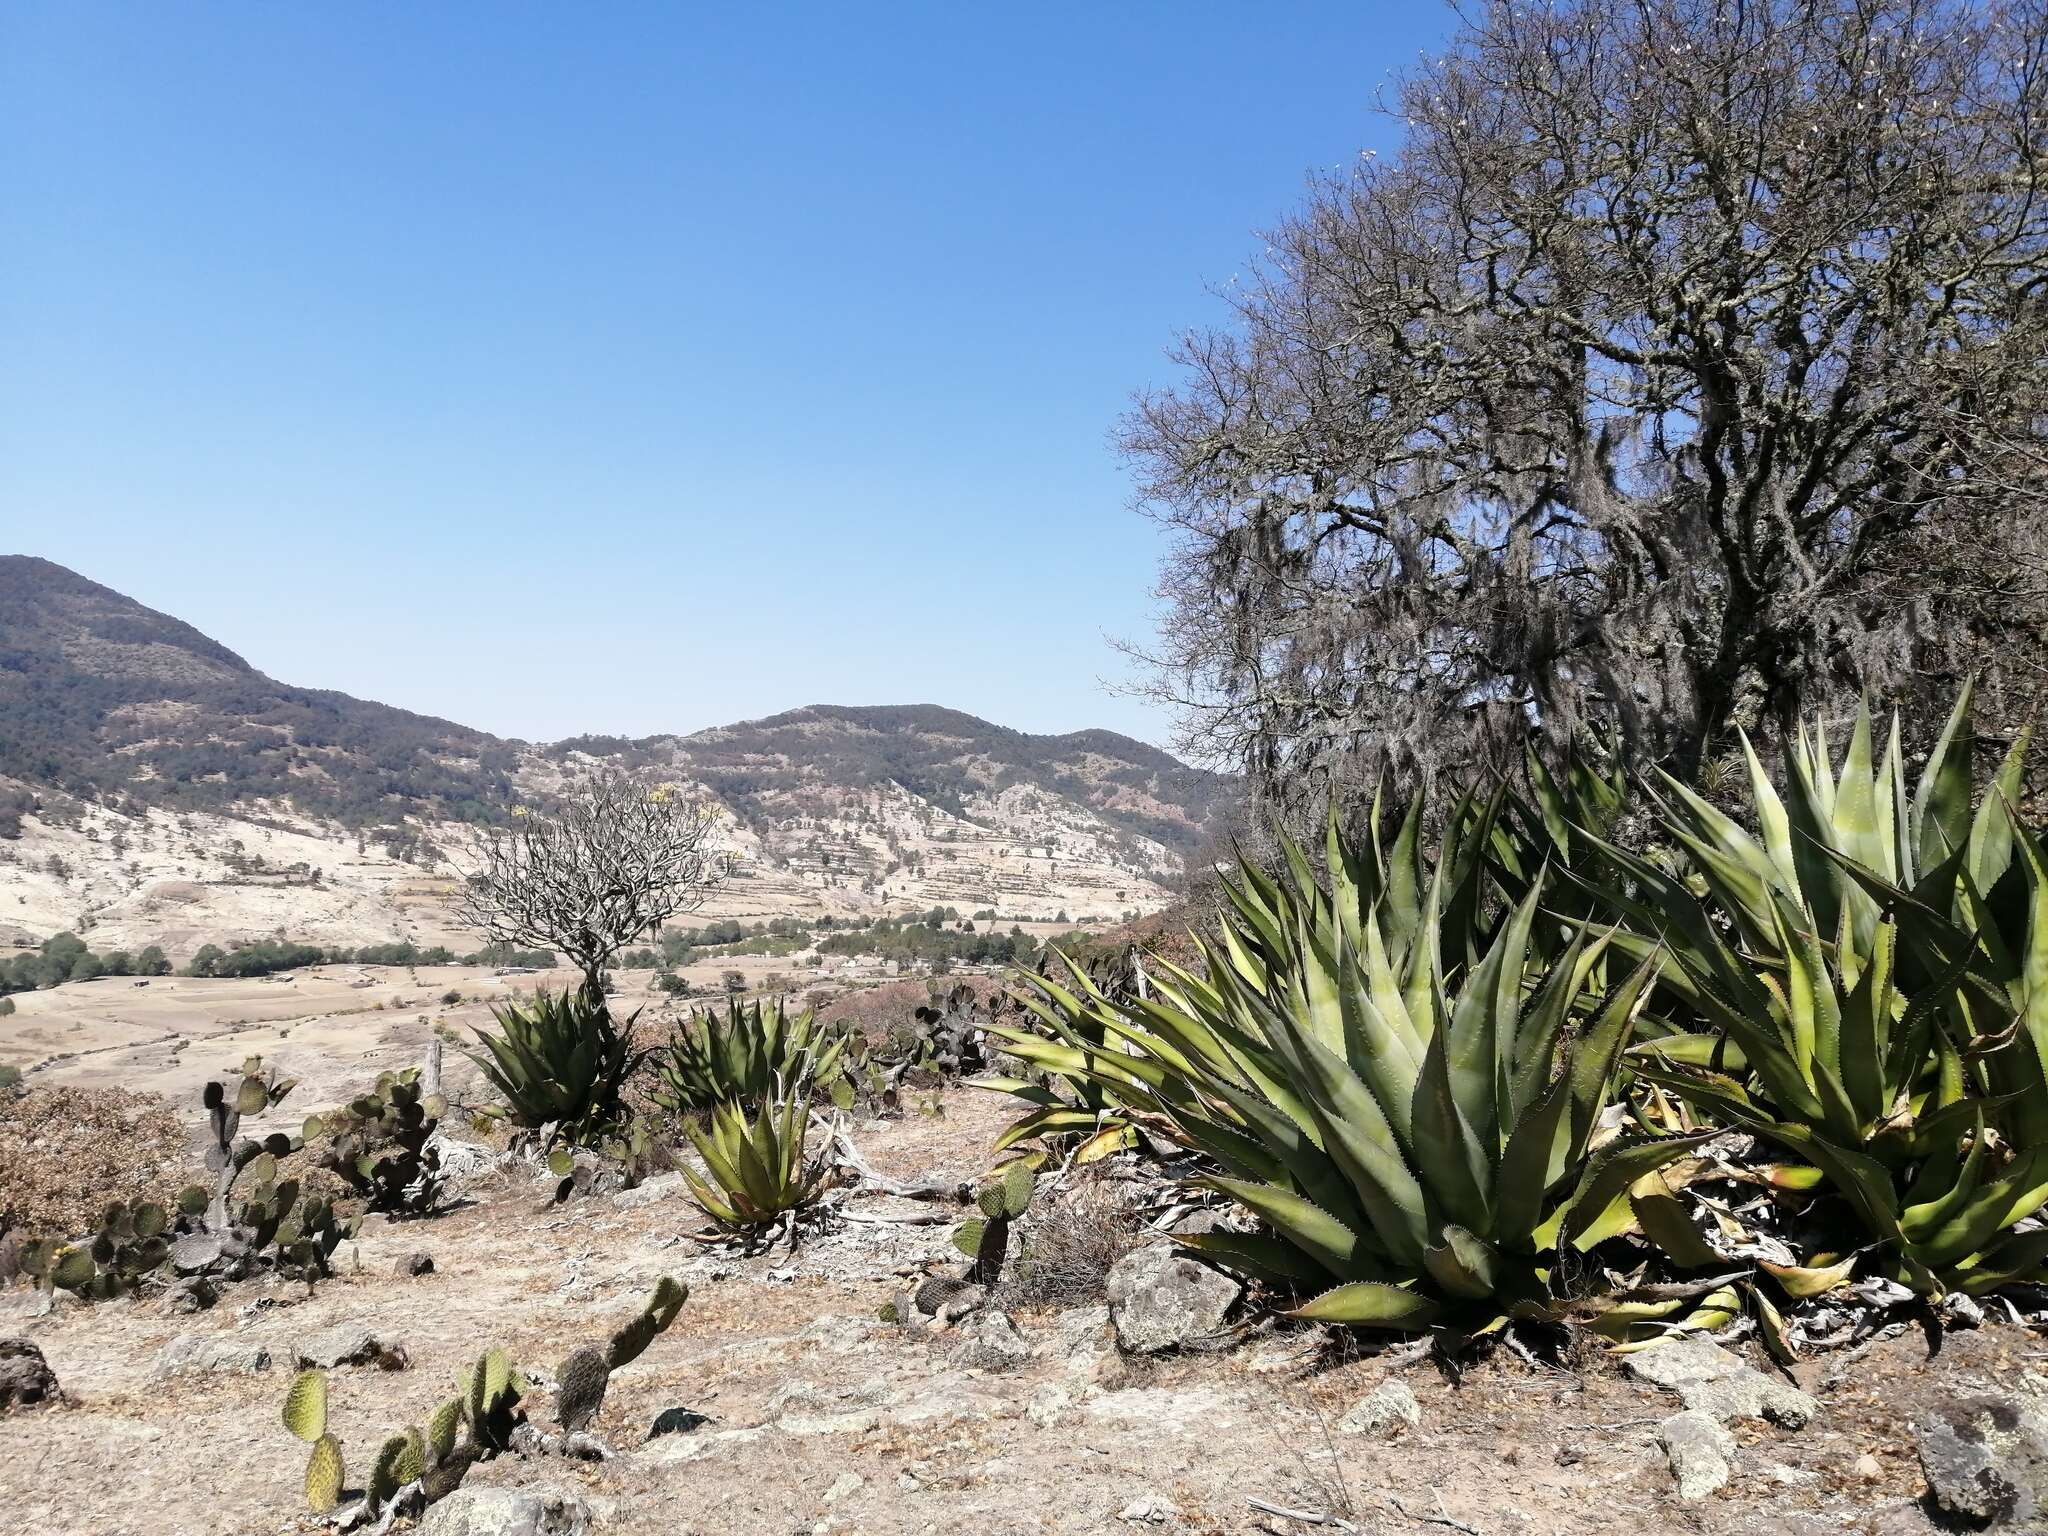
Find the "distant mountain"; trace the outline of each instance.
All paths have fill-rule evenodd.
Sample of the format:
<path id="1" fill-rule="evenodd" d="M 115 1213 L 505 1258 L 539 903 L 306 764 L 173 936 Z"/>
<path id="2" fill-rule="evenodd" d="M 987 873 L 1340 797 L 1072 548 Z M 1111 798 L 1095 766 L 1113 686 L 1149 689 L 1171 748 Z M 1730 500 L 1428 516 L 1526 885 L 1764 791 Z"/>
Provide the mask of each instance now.
<path id="1" fill-rule="evenodd" d="M 1009 730 L 966 713 L 931 705 L 857 707 L 817 705 L 680 737 L 570 739 L 546 749 L 554 757 L 583 753 L 687 771 L 751 825 L 820 809 L 845 792 L 891 784 L 954 817 L 986 821 L 1006 790 L 1024 785 L 1089 809 L 1110 826 L 1185 855 L 1203 842 L 1231 781 L 1188 767 L 1164 752 L 1106 729 L 1047 736 Z"/>
<path id="2" fill-rule="evenodd" d="M 294 816 L 308 836 L 335 837 L 319 830 L 498 820 L 515 797 L 543 795 L 593 758 L 660 770 L 704 787 L 734 813 L 762 903 L 776 890 L 791 901 L 855 906 L 922 899 L 1052 913 L 1068 904 L 1110 914 L 1158 904 L 1162 887 L 1206 841 L 1234 784 L 1109 730 L 1033 736 L 938 706 L 815 706 L 708 731 L 634 739 L 586 736 L 538 747 L 329 691 L 298 689 L 271 679 L 199 630 L 41 558 L 0 555 L 0 778 L 30 791 L 116 811 L 171 810 L 237 818 Z M 62 862 L 95 858 L 95 841 L 54 848 Z M 103 885 L 116 890 L 144 877 L 107 871 Z"/>
<path id="3" fill-rule="evenodd" d="M 333 692 L 295 688 L 270 679 L 229 649 L 191 626 L 44 559 L 0 555 L 0 775 L 88 798 L 128 796 L 148 804 L 218 810 L 260 799 L 287 802 L 305 814 L 353 825 L 376 825 L 410 813 L 432 819 L 488 820 L 508 802 L 518 745 L 461 726 Z"/>

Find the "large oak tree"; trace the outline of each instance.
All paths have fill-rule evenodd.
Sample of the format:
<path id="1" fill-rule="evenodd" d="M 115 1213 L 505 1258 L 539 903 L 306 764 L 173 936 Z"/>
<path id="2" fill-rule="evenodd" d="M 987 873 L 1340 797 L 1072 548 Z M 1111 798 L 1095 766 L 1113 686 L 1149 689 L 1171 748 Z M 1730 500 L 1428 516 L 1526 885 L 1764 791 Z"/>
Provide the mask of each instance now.
<path id="1" fill-rule="evenodd" d="M 1556 745 L 1591 727 L 1685 770 L 1727 750 L 1737 725 L 1772 736 L 1803 710 L 1835 708 L 1866 688 L 1939 710 L 1963 670 L 1990 670 L 1984 697 L 2010 713 L 2038 700 L 2048 646 L 2043 455 L 2048 46 L 2040 1 L 1981 7 L 1915 0 L 1565 0 L 1481 8 L 1390 103 L 1407 129 L 1400 154 L 1321 179 L 1229 295 L 1232 324 L 1182 341 L 1178 385 L 1141 401 L 1124 428 L 1146 504 L 1180 535 L 1165 573 L 1160 689 L 1186 707 L 1190 746 L 1241 765 L 1280 803 L 1309 804 L 1393 762 L 1423 771 L 1516 755 L 1531 732 Z"/>

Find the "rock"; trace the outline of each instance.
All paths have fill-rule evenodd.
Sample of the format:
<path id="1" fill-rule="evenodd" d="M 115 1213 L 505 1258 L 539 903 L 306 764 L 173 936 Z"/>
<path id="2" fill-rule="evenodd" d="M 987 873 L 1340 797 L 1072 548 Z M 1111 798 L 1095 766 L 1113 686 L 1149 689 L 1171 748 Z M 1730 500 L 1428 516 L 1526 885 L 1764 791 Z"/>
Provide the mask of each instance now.
<path id="1" fill-rule="evenodd" d="M 1187 1346 L 1209 1338 L 1221 1331 L 1226 1316 L 1241 1294 L 1241 1287 L 1231 1278 L 1166 1245 L 1151 1245 L 1127 1254 L 1111 1269 L 1106 1285 L 1111 1318 L 1121 1347 L 1134 1353 L 1154 1353 Z"/>
<path id="2" fill-rule="evenodd" d="M 1050 1428 L 1064 1417 L 1072 1402 L 1072 1396 L 1066 1389 L 1053 1382 L 1040 1387 L 1033 1395 L 1026 1409 L 1026 1417 L 1039 1428 Z"/>
<path id="3" fill-rule="evenodd" d="M 397 1261 L 393 1272 L 403 1278 L 417 1278 L 433 1273 L 435 1269 L 434 1259 L 428 1251 L 420 1250 L 404 1256 Z"/>
<path id="4" fill-rule="evenodd" d="M 858 1474 L 849 1472 L 841 1475 L 826 1492 L 821 1502 L 828 1507 L 834 1505 L 858 1490 L 865 1485 L 865 1478 Z"/>
<path id="5" fill-rule="evenodd" d="M 160 1378 L 222 1374 L 253 1374 L 268 1371 L 272 1356 L 262 1343 L 230 1336 L 194 1333 L 179 1336 L 159 1350 L 154 1363 L 154 1374 Z"/>
<path id="6" fill-rule="evenodd" d="M 634 1452 L 635 1459 L 649 1463 L 664 1464 L 688 1462 L 711 1456 L 727 1448 L 737 1449 L 754 1444 L 766 1438 L 770 1431 L 765 1426 L 744 1429 L 728 1430 L 707 1435 L 665 1436 Z"/>
<path id="7" fill-rule="evenodd" d="M 1663 1341 L 1627 1356 L 1627 1370 L 1638 1379 L 1677 1393 L 1687 1409 L 1697 1409 L 1722 1424 L 1734 1418 L 1765 1418 L 1792 1430 L 1802 1428 L 1816 1416 L 1820 1407 L 1809 1394 L 1755 1370 L 1711 1340 L 1689 1337 Z"/>
<path id="8" fill-rule="evenodd" d="M 672 1406 L 661 1411 L 653 1421 L 646 1438 L 653 1440 L 665 1435 L 691 1432 L 709 1422 L 707 1415 L 678 1406 Z"/>
<path id="9" fill-rule="evenodd" d="M 1121 1521 L 1142 1524 L 1162 1524 L 1180 1519 L 1180 1510 L 1171 1500 L 1155 1493 L 1147 1493 L 1125 1506 L 1116 1517 Z"/>
<path id="10" fill-rule="evenodd" d="M 1682 1501 L 1693 1502 L 1704 1499 L 1725 1486 L 1731 1475 L 1736 1443 L 1732 1434 L 1707 1412 L 1699 1409 L 1688 1409 L 1666 1419 L 1658 1428 L 1656 1439 L 1665 1452 Z"/>
<path id="11" fill-rule="evenodd" d="M 19 1408 L 38 1407 L 61 1401 L 61 1392 L 56 1378 L 39 1347 L 25 1338 L 0 1338 L 0 1414 Z"/>
<path id="12" fill-rule="evenodd" d="M 1420 1424 L 1421 1416 L 1420 1406 L 1406 1383 L 1390 1380 L 1382 1383 L 1352 1406 L 1338 1421 L 1336 1428 L 1339 1433 L 1368 1435 L 1379 1439 L 1391 1439 Z"/>
<path id="13" fill-rule="evenodd" d="M 192 1275 L 175 1282 L 166 1292 L 160 1305 L 162 1312 L 171 1315 L 191 1315 L 210 1308 L 217 1299 L 218 1293 L 211 1280 L 202 1275 Z"/>
<path id="14" fill-rule="evenodd" d="M 223 1234 L 205 1231 L 194 1231 L 180 1236 L 170 1245 L 169 1256 L 172 1267 L 183 1276 L 200 1273 L 220 1263 L 223 1257 L 225 1240 Z"/>
<path id="15" fill-rule="evenodd" d="M 961 1327 L 961 1341 L 951 1352 L 949 1363 L 955 1366 L 992 1371 L 1015 1370 L 1032 1357 L 1032 1347 L 1007 1314 L 995 1309 L 978 1315 Z"/>
<path id="16" fill-rule="evenodd" d="M 684 1192 L 686 1184 L 681 1173 L 666 1173 L 647 1179 L 636 1187 L 620 1191 L 612 1196 L 612 1205 L 618 1209 L 639 1209 L 659 1203 Z"/>
<path id="17" fill-rule="evenodd" d="M 293 1363 L 297 1368 L 315 1367 L 331 1369 L 346 1365 L 373 1364 L 383 1370 L 402 1370 L 409 1361 L 403 1342 L 382 1340 L 361 1324 L 343 1323 L 300 1337 L 293 1344 Z"/>
<path id="18" fill-rule="evenodd" d="M 2048 1417 L 2039 1401 L 1998 1393 L 1961 1398 L 1916 1421 L 1913 1432 L 1921 1464 L 1934 1498 L 1944 1511 L 1995 1527 L 2008 1526 L 2035 1530 L 2048 1513 Z"/>
<path id="19" fill-rule="evenodd" d="M 582 1536 L 591 1529 L 592 1517 L 588 1506 L 574 1494 L 551 1489 L 464 1488 L 431 1505 L 416 1529 L 417 1536 Z"/>

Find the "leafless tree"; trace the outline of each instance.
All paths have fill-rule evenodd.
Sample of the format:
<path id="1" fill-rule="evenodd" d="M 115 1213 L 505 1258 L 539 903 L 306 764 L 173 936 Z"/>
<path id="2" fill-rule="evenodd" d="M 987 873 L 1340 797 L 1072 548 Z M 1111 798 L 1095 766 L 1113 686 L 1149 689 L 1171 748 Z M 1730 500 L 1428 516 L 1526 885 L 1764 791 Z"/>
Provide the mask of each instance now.
<path id="1" fill-rule="evenodd" d="M 2048 632 L 2040 530 L 2047 513 L 2048 331 L 2048 85 L 2043 0 L 1973 6 L 1942 0 L 1562 0 L 1474 8 L 1442 58 L 1409 78 L 1390 106 L 1407 124 L 1400 157 L 1322 177 L 1227 296 L 1233 324 L 1182 340 L 1178 386 L 1141 400 L 1123 428 L 1145 506 L 1179 535 L 1163 576 L 1157 691 L 1183 708 L 1184 746 L 1239 766 L 1283 808 L 1346 795 L 1388 761 L 1419 773 L 1512 760 L 1532 733 L 1553 747 L 1589 729 L 1686 771 L 1726 748 L 1737 725 L 1768 736 L 1865 688 L 1939 710 L 1965 668 L 1997 673 L 1981 697 L 2035 709 Z"/>
<path id="2" fill-rule="evenodd" d="M 603 1003 L 602 972 L 617 952 L 677 915 L 694 911 L 730 871 L 729 855 L 715 848 L 715 814 L 697 799 L 670 785 L 647 786 L 620 769 L 605 766 L 562 796 L 556 808 L 542 813 L 516 807 L 510 826 L 486 834 L 479 865 L 465 880 L 459 902 L 463 915 L 494 941 L 559 949 L 584 973 L 583 991 L 593 1003 Z"/>

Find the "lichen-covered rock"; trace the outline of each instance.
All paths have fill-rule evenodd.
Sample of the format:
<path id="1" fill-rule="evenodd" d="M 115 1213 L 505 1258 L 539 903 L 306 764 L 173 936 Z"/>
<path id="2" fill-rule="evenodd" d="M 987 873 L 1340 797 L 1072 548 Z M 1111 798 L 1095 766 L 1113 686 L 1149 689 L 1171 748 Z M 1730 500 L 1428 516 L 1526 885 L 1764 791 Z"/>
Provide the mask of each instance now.
<path id="1" fill-rule="evenodd" d="M 1658 1428 L 1657 1441 L 1665 1452 L 1682 1502 L 1702 1500 L 1726 1485 L 1731 1475 L 1736 1443 L 1732 1434 L 1710 1414 L 1697 1409 L 1688 1409 L 1665 1420 Z"/>
<path id="2" fill-rule="evenodd" d="M 1401 1382 L 1390 1380 L 1382 1383 L 1354 1404 L 1339 1420 L 1336 1427 L 1339 1433 L 1365 1435 L 1388 1440 L 1421 1423 L 1421 1409 L 1411 1389 Z"/>
<path id="3" fill-rule="evenodd" d="M 2037 1530 L 2048 1515 L 2048 1416 L 2039 1400 L 1999 1393 L 1962 1398 L 1924 1416 L 1913 1427 L 1921 1466 L 1936 1500 L 1945 1511 L 1986 1525 Z"/>
<path id="4" fill-rule="evenodd" d="M 637 1186 L 619 1191 L 611 1197 L 613 1206 L 618 1209 L 638 1209 L 648 1207 L 684 1193 L 687 1186 L 681 1173 L 665 1173 L 647 1179 Z"/>
<path id="5" fill-rule="evenodd" d="M 394 1267 L 396 1274 L 403 1278 L 417 1278 L 432 1274 L 435 1269 L 435 1262 L 430 1252 L 418 1250 L 401 1257 Z"/>
<path id="6" fill-rule="evenodd" d="M 343 1323 L 300 1337 L 293 1344 L 293 1363 L 300 1368 L 314 1367 L 332 1369 L 348 1365 L 373 1365 L 386 1370 L 403 1369 L 407 1361 L 407 1352 L 401 1342 L 383 1340 L 362 1324 Z"/>
<path id="7" fill-rule="evenodd" d="M 1166 1245 L 1154 1245 L 1135 1250 L 1118 1261 L 1106 1279 L 1109 1310 L 1119 1344 L 1130 1353 L 1153 1353 L 1189 1346 L 1218 1334 L 1242 1289 L 1232 1278 Z"/>
<path id="8" fill-rule="evenodd" d="M 1710 1340 L 1687 1336 L 1663 1341 L 1627 1356 L 1627 1369 L 1635 1378 L 1677 1393 L 1686 1408 L 1702 1411 L 1720 1424 L 1736 1418 L 1764 1418 L 1788 1428 L 1801 1429 L 1817 1415 L 1820 1405 L 1807 1393 L 1758 1371 Z"/>
<path id="9" fill-rule="evenodd" d="M 1007 1313 L 999 1311 L 988 1311 L 978 1315 L 961 1327 L 961 1340 L 951 1352 L 950 1363 L 958 1366 L 991 1371 L 1015 1370 L 1031 1359 L 1032 1347 Z"/>
<path id="10" fill-rule="evenodd" d="M 419 1536 L 583 1536 L 593 1527 L 590 1508 L 576 1495 L 553 1489 L 462 1488 L 431 1506 L 416 1529 Z"/>
<path id="11" fill-rule="evenodd" d="M 272 1363 L 269 1348 L 255 1341 L 203 1333 L 180 1335 L 160 1349 L 153 1364 L 157 1377 L 175 1377 L 220 1374 L 254 1374 L 267 1371 Z"/>
<path id="12" fill-rule="evenodd" d="M 61 1401 L 59 1384 L 39 1347 L 25 1338 L 0 1338 L 0 1414 L 16 1409 L 40 1407 Z"/>
<path id="13" fill-rule="evenodd" d="M 210 1308 L 216 1301 L 218 1292 L 212 1281 L 204 1275 L 193 1275 L 177 1280 L 165 1293 L 160 1304 L 160 1310 L 169 1315 L 192 1315 Z"/>

